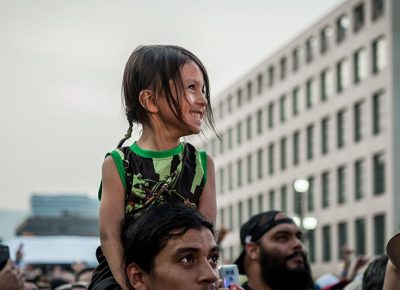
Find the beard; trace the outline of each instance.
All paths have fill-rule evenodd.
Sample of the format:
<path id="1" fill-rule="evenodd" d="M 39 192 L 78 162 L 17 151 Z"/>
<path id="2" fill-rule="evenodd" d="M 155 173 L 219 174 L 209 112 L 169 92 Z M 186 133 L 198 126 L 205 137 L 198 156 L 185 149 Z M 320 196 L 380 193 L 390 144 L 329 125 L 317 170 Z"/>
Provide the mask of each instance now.
<path id="1" fill-rule="evenodd" d="M 264 282 L 274 290 L 298 290 L 313 289 L 313 283 L 311 275 L 311 270 L 306 257 L 302 251 L 299 251 L 287 256 L 283 256 L 276 253 L 268 253 L 261 247 L 260 257 L 261 277 Z M 303 258 L 303 264 L 295 268 L 287 268 L 287 261 L 300 254 Z"/>

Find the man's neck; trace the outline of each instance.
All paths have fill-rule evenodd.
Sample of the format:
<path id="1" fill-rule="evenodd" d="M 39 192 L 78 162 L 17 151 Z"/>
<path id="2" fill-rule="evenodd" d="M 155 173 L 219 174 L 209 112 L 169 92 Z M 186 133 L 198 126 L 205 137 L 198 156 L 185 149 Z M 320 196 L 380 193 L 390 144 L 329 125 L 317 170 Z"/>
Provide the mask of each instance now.
<path id="1" fill-rule="evenodd" d="M 255 280 L 250 281 L 250 279 L 247 283 L 249 290 L 274 290 L 271 288 L 263 282 L 258 279 L 257 280 L 259 281 L 253 281 Z"/>

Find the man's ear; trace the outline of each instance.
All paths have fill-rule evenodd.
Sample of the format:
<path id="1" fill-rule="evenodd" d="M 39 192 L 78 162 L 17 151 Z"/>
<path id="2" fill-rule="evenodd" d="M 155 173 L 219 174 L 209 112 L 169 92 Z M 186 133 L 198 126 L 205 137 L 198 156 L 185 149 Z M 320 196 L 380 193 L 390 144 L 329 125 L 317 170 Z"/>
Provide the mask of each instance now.
<path id="1" fill-rule="evenodd" d="M 142 90 L 139 94 L 139 101 L 142 107 L 146 109 L 148 112 L 152 113 L 156 113 L 159 111 L 158 110 L 154 93 L 152 90 Z"/>
<path id="2" fill-rule="evenodd" d="M 245 247 L 246 254 L 250 257 L 250 259 L 254 260 L 258 260 L 260 251 L 260 246 L 253 242 L 250 242 L 246 244 Z"/>
<path id="3" fill-rule="evenodd" d="M 137 290 L 147 290 L 147 286 L 144 282 L 144 271 L 138 266 L 134 263 L 132 263 L 128 265 L 126 272 L 129 282 L 134 289 Z"/>

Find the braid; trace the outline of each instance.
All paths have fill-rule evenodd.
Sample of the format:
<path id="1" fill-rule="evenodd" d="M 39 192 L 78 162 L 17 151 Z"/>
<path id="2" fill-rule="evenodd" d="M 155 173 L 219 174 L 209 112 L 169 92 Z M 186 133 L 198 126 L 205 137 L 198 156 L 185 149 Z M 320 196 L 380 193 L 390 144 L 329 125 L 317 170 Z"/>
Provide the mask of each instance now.
<path id="1" fill-rule="evenodd" d="M 129 139 L 131 136 L 132 135 L 133 127 L 132 121 L 129 121 L 129 127 L 123 139 L 120 140 L 117 146 L 117 148 L 121 148 L 125 141 Z"/>

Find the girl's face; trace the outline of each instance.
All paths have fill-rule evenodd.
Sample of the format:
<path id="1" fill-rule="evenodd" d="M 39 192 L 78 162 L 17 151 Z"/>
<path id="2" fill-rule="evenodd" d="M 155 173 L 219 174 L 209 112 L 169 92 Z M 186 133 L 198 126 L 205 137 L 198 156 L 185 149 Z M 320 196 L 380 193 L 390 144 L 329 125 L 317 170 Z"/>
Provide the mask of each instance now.
<path id="1" fill-rule="evenodd" d="M 169 107 L 164 97 L 160 99 L 166 104 L 162 104 L 168 109 L 160 111 L 169 130 L 173 128 L 180 130 L 180 135 L 184 136 L 192 134 L 196 134 L 200 132 L 208 102 L 205 96 L 205 89 L 204 80 L 202 72 L 195 62 L 191 61 L 187 61 L 181 68 L 181 75 L 183 88 L 176 90 L 172 80 L 171 83 L 171 90 L 173 94 L 178 94 L 179 101 L 181 104 L 181 111 L 182 121 L 178 120 Z"/>

